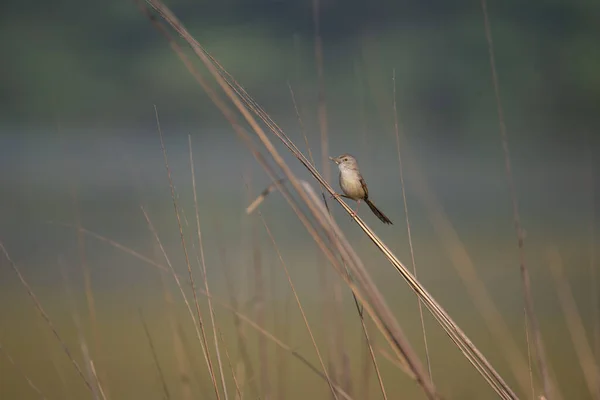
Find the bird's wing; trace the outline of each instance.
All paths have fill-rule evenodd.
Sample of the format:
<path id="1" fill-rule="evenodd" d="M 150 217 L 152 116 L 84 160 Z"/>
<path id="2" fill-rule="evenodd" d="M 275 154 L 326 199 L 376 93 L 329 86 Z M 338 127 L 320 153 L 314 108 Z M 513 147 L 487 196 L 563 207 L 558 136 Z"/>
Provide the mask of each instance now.
<path id="1" fill-rule="evenodd" d="M 368 189 L 365 181 L 361 174 L 360 176 L 360 181 L 362 188 L 364 192 L 364 198 L 367 199 L 368 197 Z"/>

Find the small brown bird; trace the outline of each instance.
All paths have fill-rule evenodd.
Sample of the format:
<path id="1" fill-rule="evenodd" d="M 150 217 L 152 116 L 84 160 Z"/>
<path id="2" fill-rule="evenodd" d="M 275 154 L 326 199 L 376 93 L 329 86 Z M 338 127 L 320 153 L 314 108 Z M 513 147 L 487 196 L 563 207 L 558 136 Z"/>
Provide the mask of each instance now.
<path id="1" fill-rule="evenodd" d="M 359 170 L 357 161 L 354 157 L 348 154 L 344 154 L 337 157 L 328 157 L 338 165 L 340 171 L 339 180 L 340 186 L 345 195 L 341 196 L 357 201 L 357 206 L 354 215 L 356 215 L 361 199 L 365 201 L 371 210 L 383 223 L 392 224 L 391 220 L 372 203 L 368 197 L 368 188 Z"/>

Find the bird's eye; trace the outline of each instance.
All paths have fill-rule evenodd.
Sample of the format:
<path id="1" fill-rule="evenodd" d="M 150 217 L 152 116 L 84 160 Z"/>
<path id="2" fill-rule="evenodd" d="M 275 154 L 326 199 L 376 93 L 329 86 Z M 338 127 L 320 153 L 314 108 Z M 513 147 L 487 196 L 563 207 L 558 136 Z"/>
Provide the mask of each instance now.
<path id="1" fill-rule="evenodd" d="M 348 161 L 348 159 L 346 158 L 344 158 L 343 161 Z"/>

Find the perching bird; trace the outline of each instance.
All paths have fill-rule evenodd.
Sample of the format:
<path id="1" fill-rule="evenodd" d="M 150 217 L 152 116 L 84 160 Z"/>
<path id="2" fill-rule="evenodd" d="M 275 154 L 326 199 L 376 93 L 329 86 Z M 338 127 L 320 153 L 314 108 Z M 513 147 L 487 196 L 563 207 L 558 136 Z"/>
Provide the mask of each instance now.
<path id="1" fill-rule="evenodd" d="M 344 154 L 337 157 L 328 157 L 338 165 L 340 172 L 339 179 L 340 187 L 344 193 L 343 197 L 349 198 L 353 200 L 357 201 L 357 208 L 354 212 L 355 216 L 361 200 L 365 201 L 371 210 L 383 223 L 392 224 L 391 220 L 372 203 L 368 197 L 368 188 L 359 170 L 357 161 L 354 157 L 348 154 Z"/>

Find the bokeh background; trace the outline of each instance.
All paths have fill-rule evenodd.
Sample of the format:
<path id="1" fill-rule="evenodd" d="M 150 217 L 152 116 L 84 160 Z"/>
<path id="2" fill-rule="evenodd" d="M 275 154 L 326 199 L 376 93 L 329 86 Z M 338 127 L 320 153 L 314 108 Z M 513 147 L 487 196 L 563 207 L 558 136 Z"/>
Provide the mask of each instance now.
<path id="1" fill-rule="evenodd" d="M 43 2 L 3 1 L 0 24 L 0 239 L 78 361 L 84 362 L 82 343 L 86 344 L 111 398 L 144 399 L 164 397 L 139 312 L 141 308 L 172 398 L 214 397 L 191 322 L 171 276 L 89 235 L 77 236 L 76 224 L 164 263 L 139 206 L 145 207 L 178 273 L 187 273 L 158 133 L 155 106 L 159 116 L 174 182 L 187 222 L 195 224 L 187 135 L 192 141 L 209 283 L 218 297 L 228 304 L 233 291 L 247 316 L 266 310 L 263 325 L 316 363 L 316 357 L 273 246 L 258 215 L 246 216 L 245 207 L 271 182 L 164 40 L 131 1 L 80 2 L 71 0 Z M 473 264 L 484 287 L 499 308 L 523 354 L 527 354 L 518 255 L 481 6 L 480 2 L 325 0 L 319 2 L 319 31 L 323 45 L 324 95 L 330 155 L 348 152 L 357 156 L 374 201 L 395 223 L 385 227 L 364 208 L 360 213 L 407 265 L 410 261 L 394 128 L 393 89 L 395 85 L 408 206 L 419 278 L 514 387 L 501 345 L 490 334 L 455 265 Z M 513 171 L 526 238 L 526 260 L 531 272 L 536 308 L 555 377 L 565 398 L 590 398 L 548 267 L 548 249 L 558 250 L 594 353 L 599 356 L 597 276 L 598 175 L 600 80 L 600 3 L 539 0 L 525 3 L 512 0 L 488 3 L 501 96 L 511 151 Z M 314 4 L 309 0 L 205 1 L 176 0 L 167 3 L 203 46 L 239 81 L 299 146 L 306 150 L 303 128 L 319 169 L 327 168 L 321 162 L 321 132 L 318 119 L 319 83 L 316 63 Z M 86 398 L 90 396 L 4 256 L 0 261 L 0 399 L 39 399 L 24 377 L 30 378 L 47 398 Z M 323 271 L 329 268 L 285 201 L 275 192 L 260 206 L 292 275 L 323 351 L 335 360 L 326 311 L 331 297 L 323 288 Z M 349 218 L 334 204 L 333 213 L 367 265 L 420 356 L 424 353 L 415 296 Z M 434 380 L 448 399 L 493 398 L 493 394 L 427 315 Z M 327 385 L 296 360 L 267 343 L 269 398 L 328 398 Z M 350 361 L 355 398 L 380 398 L 364 349 L 364 341 L 350 293 L 344 289 L 343 340 Z M 383 378 L 393 398 L 420 398 L 420 388 L 382 357 Z M 215 309 L 234 365 L 239 365 L 239 349 L 230 311 Z M 260 336 L 247 327 L 247 342 L 259 372 Z M 304 169 L 277 143 L 295 173 L 314 184 Z M 453 227 L 456 237 L 442 229 L 439 214 Z M 264 289 L 257 292 L 257 270 L 262 271 Z M 303 124 L 298 121 L 289 87 L 293 92 Z M 263 385 L 258 373 L 245 379 Z M 463 248 L 471 261 L 455 255 Z M 227 288 L 227 270 L 235 289 Z M 335 170 L 330 177 L 337 187 Z"/>

